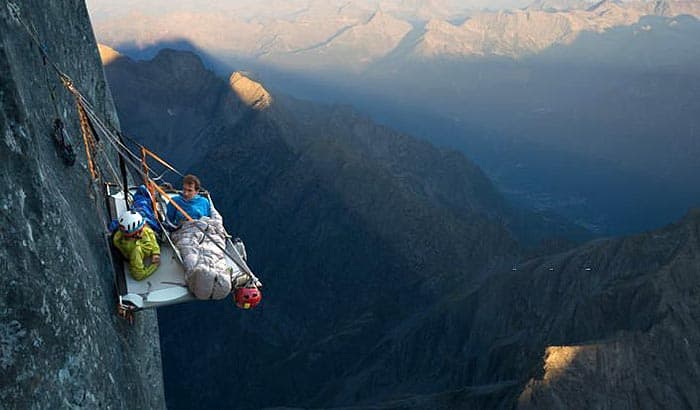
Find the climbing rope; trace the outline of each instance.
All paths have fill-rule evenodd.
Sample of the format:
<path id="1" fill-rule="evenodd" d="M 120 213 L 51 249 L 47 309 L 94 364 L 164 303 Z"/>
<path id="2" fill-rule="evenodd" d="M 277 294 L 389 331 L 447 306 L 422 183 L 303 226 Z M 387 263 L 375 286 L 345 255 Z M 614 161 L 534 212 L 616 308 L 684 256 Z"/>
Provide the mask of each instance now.
<path id="1" fill-rule="evenodd" d="M 96 144 L 95 137 L 90 126 L 89 127 L 87 115 L 84 108 L 77 99 L 76 104 L 82 134 L 86 153 L 88 166 L 93 180 L 96 181 L 101 177 L 97 166 L 93 159 L 96 155 Z"/>
<path id="2" fill-rule="evenodd" d="M 58 68 L 58 67 L 49 57 L 47 52 L 45 48 L 39 40 L 38 33 L 27 25 L 23 20 L 21 14 L 19 7 L 15 3 L 8 1 L 7 3 L 7 7 L 11 17 L 26 30 L 28 34 L 32 40 L 38 48 L 43 58 L 46 58 L 46 60 L 61 78 L 63 80 L 64 78 L 70 80 L 70 78 Z"/>

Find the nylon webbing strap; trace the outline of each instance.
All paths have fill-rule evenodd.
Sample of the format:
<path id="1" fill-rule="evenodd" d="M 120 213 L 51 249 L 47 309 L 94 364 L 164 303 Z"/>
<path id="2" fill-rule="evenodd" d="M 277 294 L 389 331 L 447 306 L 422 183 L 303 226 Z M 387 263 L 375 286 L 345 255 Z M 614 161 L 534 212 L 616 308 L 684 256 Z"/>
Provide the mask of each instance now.
<path id="1" fill-rule="evenodd" d="M 170 204 L 171 204 L 179 211 L 185 216 L 188 221 L 193 221 L 193 218 L 186 212 L 174 201 L 172 199 L 166 192 L 151 180 L 153 187 L 162 195 L 167 199 Z"/>
<path id="2" fill-rule="evenodd" d="M 167 162 L 151 151 L 146 148 L 142 146 L 142 149 L 145 154 L 150 156 L 156 160 L 170 170 L 176 173 L 181 176 L 184 176 Z"/>
<path id="3" fill-rule="evenodd" d="M 123 186 L 123 190 L 125 191 L 124 199 L 126 207 L 125 209 L 130 209 L 130 205 L 128 199 L 128 195 L 126 195 L 126 191 L 128 191 L 128 183 L 126 165 L 125 161 L 122 155 L 119 155 L 118 149 L 117 150 L 122 181 Z M 121 133 L 117 134 L 119 141 L 123 144 L 124 142 Z"/>

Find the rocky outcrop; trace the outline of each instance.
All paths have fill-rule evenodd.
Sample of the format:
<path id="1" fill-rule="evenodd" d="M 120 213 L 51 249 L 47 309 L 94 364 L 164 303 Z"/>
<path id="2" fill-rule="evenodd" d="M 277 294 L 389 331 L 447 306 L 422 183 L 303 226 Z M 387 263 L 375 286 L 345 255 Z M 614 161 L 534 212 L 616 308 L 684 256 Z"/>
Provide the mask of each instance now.
<path id="1" fill-rule="evenodd" d="M 229 83 L 231 88 L 245 105 L 255 110 L 263 110 L 269 107 L 272 103 L 272 97 L 261 84 L 252 80 L 240 72 L 235 72 L 230 76 Z"/>
<path id="2" fill-rule="evenodd" d="M 1 408 L 164 408 L 164 401 L 158 332 L 155 312 L 140 312 L 133 327 L 115 315 L 116 300 L 109 246 L 105 239 L 104 199 L 91 188 L 73 99 L 64 89 L 50 65 L 44 63 L 38 48 L 21 25 L 11 15 L 6 1 L 0 9 L 0 180 L 5 188 L 0 195 L 0 391 Z M 74 83 L 94 105 L 98 114 L 114 124 L 118 123 L 109 91 L 106 85 L 86 8 L 82 0 L 73 0 L 57 3 L 25 0 L 11 3 L 18 5 L 22 21 L 35 31 L 52 62 L 73 79 Z M 51 133 L 53 121 L 57 116 L 65 122 L 78 158 L 74 166 L 67 166 L 58 155 Z M 107 155 L 114 154 L 104 146 Z"/>
<path id="3" fill-rule="evenodd" d="M 589 246 L 571 255 L 570 261 L 587 262 L 587 267 L 574 263 L 568 265 L 554 286 L 542 286 L 538 291 L 556 311 L 541 323 L 548 331 L 542 342 L 556 345 L 544 349 L 543 373 L 530 379 L 518 400 L 520 408 L 584 408 L 617 409 L 652 408 L 698 408 L 700 404 L 700 390 L 697 384 L 700 373 L 700 209 L 695 208 L 680 222 L 655 232 Z M 543 268 L 559 265 L 556 257 L 531 264 L 524 274 L 544 279 L 549 276 Z M 527 308 L 534 315 L 534 304 Z M 584 270 L 576 275 L 576 267 Z M 576 293 L 580 296 L 567 299 Z"/>
<path id="4" fill-rule="evenodd" d="M 570 251 L 532 260 L 505 272 L 496 273 L 479 289 L 455 288 L 437 306 L 428 310 L 422 318 L 396 332 L 387 334 L 344 386 L 339 397 L 371 401 L 390 396 L 390 385 L 404 384 L 402 407 L 446 409 L 471 408 L 571 409 L 578 408 L 623 409 L 692 409 L 700 407 L 700 391 L 696 382 L 700 373 L 700 211 L 694 209 L 680 222 L 660 230 L 630 237 L 595 241 Z M 397 403 L 388 401 L 377 408 L 398 408 Z M 415 354 L 426 346 L 430 346 L 430 355 Z"/>
<path id="5" fill-rule="evenodd" d="M 98 44 L 98 49 L 102 63 L 103 65 L 107 65 L 122 57 L 120 53 L 108 46 L 102 44 Z"/>

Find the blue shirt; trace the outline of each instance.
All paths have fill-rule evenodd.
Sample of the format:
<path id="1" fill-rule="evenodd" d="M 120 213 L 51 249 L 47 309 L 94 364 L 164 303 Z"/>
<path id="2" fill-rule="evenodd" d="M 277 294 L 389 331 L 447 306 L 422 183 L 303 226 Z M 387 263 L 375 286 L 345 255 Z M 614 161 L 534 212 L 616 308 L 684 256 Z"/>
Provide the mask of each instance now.
<path id="1" fill-rule="evenodd" d="M 211 205 L 208 199 L 199 195 L 196 195 L 189 201 L 179 195 L 175 195 L 170 198 L 191 217 L 195 220 L 199 219 L 204 216 L 211 217 Z M 186 218 L 173 204 L 169 202 L 166 208 L 166 215 L 168 220 L 175 225 L 180 225 Z"/>

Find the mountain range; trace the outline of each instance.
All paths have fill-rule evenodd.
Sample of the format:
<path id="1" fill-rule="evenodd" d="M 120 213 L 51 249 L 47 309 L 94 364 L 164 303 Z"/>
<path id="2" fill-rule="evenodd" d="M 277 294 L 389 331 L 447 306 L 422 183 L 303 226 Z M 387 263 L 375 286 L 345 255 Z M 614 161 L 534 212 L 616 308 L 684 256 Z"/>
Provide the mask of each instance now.
<path id="1" fill-rule="evenodd" d="M 184 168 L 206 160 L 210 152 L 217 152 L 231 140 L 232 128 L 241 127 L 255 113 L 255 118 L 271 118 L 286 142 L 297 150 L 309 147 L 309 141 L 326 134 L 331 140 L 320 139 L 326 143 L 351 144 L 356 157 L 376 160 L 375 166 L 385 168 L 388 173 L 397 176 L 406 190 L 422 195 L 432 203 L 451 208 L 460 213 L 474 210 L 505 222 L 519 239 L 530 245 L 551 235 L 580 240 L 588 236 L 582 228 L 578 228 L 551 214 L 535 215 L 507 203 L 478 168 L 457 152 L 437 149 L 424 142 L 420 142 L 377 124 L 347 106 L 323 106 L 281 95 L 273 98 L 265 88 L 239 71 L 231 74 L 227 84 L 205 67 L 199 57 L 192 53 L 180 53 L 166 49 L 150 61 L 136 62 L 104 46 L 100 46 L 108 75 L 112 83 L 126 130 L 142 137 L 144 142 L 157 147 L 177 165 Z M 198 149 L 183 149 L 184 144 L 195 145 Z M 455 186 L 463 187 L 464 191 L 454 191 Z M 397 157 L 404 150 L 407 158 Z M 280 99 L 281 104 L 273 104 L 274 99 Z M 410 163 L 412 169 L 404 169 Z"/>
<path id="2" fill-rule="evenodd" d="M 479 169 L 457 152 L 440 149 L 377 124 L 347 106 L 324 106 L 265 91 L 265 86 L 237 71 L 226 81 L 213 75 L 193 53 L 163 50 L 153 60 L 136 62 L 125 57 L 113 59 L 105 67 L 124 129 L 152 147 L 158 146 L 201 177 L 226 219 L 229 230 L 246 240 L 251 262 L 266 284 L 264 305 L 249 315 L 232 312 L 230 302 L 181 305 L 159 310 L 166 396 L 170 409 L 235 402 L 239 408 L 292 407 L 425 408 L 535 408 L 558 400 L 568 407 L 593 403 L 604 408 L 618 408 L 637 399 L 665 403 L 693 404 L 698 400 L 693 382 L 698 350 L 690 347 L 682 357 L 664 346 L 695 346 L 698 336 L 693 293 L 682 289 L 697 287 L 698 217 L 696 210 L 675 226 L 630 238 L 598 241 L 559 253 L 524 261 L 525 253 L 509 227 L 512 209 Z M 240 95 L 262 95 L 265 107 L 243 102 Z M 211 115 L 196 122 L 179 122 L 182 116 L 196 118 L 200 110 Z M 529 213 L 528 220 L 541 231 L 540 217 Z M 619 383 L 619 374 L 635 373 L 628 383 Z M 217 389 L 191 389 L 217 380 Z M 591 354 L 609 358 L 603 365 L 591 360 Z M 575 383 L 578 377 L 592 381 L 588 388 Z M 636 365 L 645 356 L 655 357 L 645 365 Z M 674 371 L 687 372 L 687 377 L 673 377 Z M 618 352 L 628 359 L 612 360 Z"/>
<path id="3" fill-rule="evenodd" d="M 333 2 L 329 3 L 305 2 L 292 3 L 286 7 L 258 9 L 252 18 L 235 8 L 209 11 L 209 8 L 197 8 L 193 5 L 180 10 L 153 15 L 134 11 L 125 17 L 97 20 L 96 27 L 100 41 L 118 49 L 134 53 L 160 43 L 183 39 L 215 55 L 255 61 L 260 65 L 272 65 L 279 68 L 311 70 L 327 69 L 360 71 L 399 52 L 413 59 L 458 58 L 481 56 L 505 56 L 517 58 L 538 53 L 553 46 L 570 44 L 585 33 L 601 33 L 619 26 L 629 26 L 639 22 L 645 16 L 676 17 L 682 15 L 700 17 L 700 2 L 659 0 L 651 2 L 636 1 L 624 2 L 607 0 L 594 3 L 580 1 L 562 2 L 536 2 L 522 9 L 491 11 L 472 11 L 454 2 L 438 1 L 418 7 L 407 2 Z"/>

